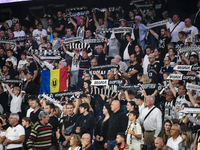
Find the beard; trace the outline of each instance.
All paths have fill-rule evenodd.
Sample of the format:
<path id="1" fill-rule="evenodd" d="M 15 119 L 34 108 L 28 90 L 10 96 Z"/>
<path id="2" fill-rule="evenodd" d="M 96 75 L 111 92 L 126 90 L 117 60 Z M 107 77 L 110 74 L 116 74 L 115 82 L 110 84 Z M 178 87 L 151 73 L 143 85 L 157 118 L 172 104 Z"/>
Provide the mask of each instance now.
<path id="1" fill-rule="evenodd" d="M 193 65 L 194 63 L 194 61 L 190 61 L 190 64 Z"/>
<path id="2" fill-rule="evenodd" d="M 122 142 L 116 144 L 119 146 L 121 146 Z"/>
<path id="3" fill-rule="evenodd" d="M 133 63 L 132 59 L 131 61 L 130 59 L 130 63 Z"/>

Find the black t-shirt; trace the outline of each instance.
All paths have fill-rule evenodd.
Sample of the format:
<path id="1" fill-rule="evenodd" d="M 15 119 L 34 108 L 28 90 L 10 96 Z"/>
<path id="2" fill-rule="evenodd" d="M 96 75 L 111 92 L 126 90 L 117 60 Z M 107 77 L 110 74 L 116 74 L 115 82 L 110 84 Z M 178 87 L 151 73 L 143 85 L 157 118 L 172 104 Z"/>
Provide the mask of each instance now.
<path id="1" fill-rule="evenodd" d="M 98 60 L 97 58 L 98 64 L 99 65 L 105 65 L 105 58 L 106 54 L 104 54 L 103 50 L 100 54 L 96 54 L 98 55 Z"/>
<path id="2" fill-rule="evenodd" d="M 138 54 L 140 55 L 135 55 L 137 59 L 137 61 L 140 65 L 142 62 L 143 57 L 144 59 L 144 54 L 142 53 Z"/>
<path id="3" fill-rule="evenodd" d="M 134 65 L 131 65 L 127 68 L 126 73 L 130 72 L 134 70 L 135 70 L 139 71 L 130 77 L 132 78 L 129 78 L 132 85 L 133 84 L 137 84 L 138 83 L 137 78 L 137 74 L 141 72 L 142 70 L 142 68 L 140 64 L 138 63 Z"/>
<path id="4" fill-rule="evenodd" d="M 13 70 L 15 69 L 10 68 L 9 71 L 10 79 L 15 79 L 15 75 L 16 77 L 18 75 L 17 71 Z"/>
<path id="5" fill-rule="evenodd" d="M 177 41 L 179 42 L 176 42 L 175 46 L 175 50 L 178 52 L 179 49 L 183 47 L 184 47 L 184 43 L 181 41 Z"/>
<path id="6" fill-rule="evenodd" d="M 8 56 L 4 55 L 1 57 L 0 55 L 0 66 L 2 69 L 5 64 L 5 60 L 8 58 L 6 57 Z"/>
<path id="7" fill-rule="evenodd" d="M 30 73 L 31 71 L 33 74 L 36 69 L 37 71 L 37 67 L 35 62 L 31 62 L 33 63 L 29 63 L 31 64 L 27 67 Z"/>
<path id="8" fill-rule="evenodd" d="M 171 39 L 172 38 L 166 37 L 159 37 L 158 44 L 158 46 L 161 52 L 161 57 L 163 57 L 164 58 L 166 54 L 167 52 L 168 54 L 168 50 L 167 45 L 170 43 Z"/>
<path id="9" fill-rule="evenodd" d="M 163 18 L 162 13 L 166 8 L 166 6 L 165 2 L 157 3 L 159 2 L 155 1 L 154 7 L 156 15 L 157 20 L 158 19 L 162 19 Z"/>
<path id="10" fill-rule="evenodd" d="M 4 114 L 6 112 L 8 112 L 8 94 L 7 96 L 6 92 L 4 92 L 0 94 L 0 103 L 2 106 L 4 110 Z"/>
<path id="11" fill-rule="evenodd" d="M 58 118 L 54 116 L 51 116 L 48 122 L 50 123 L 53 129 L 52 139 L 52 143 L 57 143 L 56 134 L 57 129 L 59 125 Z"/>
<path id="12" fill-rule="evenodd" d="M 160 55 L 159 58 L 155 58 L 155 60 L 160 66 L 161 67 L 165 66 L 164 65 L 163 59 L 164 60 Z"/>
<path id="13" fill-rule="evenodd" d="M 70 126 L 73 125 L 76 121 L 78 117 L 78 115 L 74 114 L 70 115 L 72 116 L 66 116 L 64 120 L 63 119 L 63 124 L 65 129 Z"/>
<path id="14" fill-rule="evenodd" d="M 27 87 L 26 84 L 25 82 L 24 87 L 25 85 L 26 87 L 25 87 L 24 91 L 25 89 L 26 94 L 33 95 L 38 95 L 39 89 L 39 88 L 36 84 L 35 82 L 31 81 L 28 83 Z"/>
<path id="15" fill-rule="evenodd" d="M 34 114 L 34 112 L 33 110 L 30 114 L 30 118 L 34 125 L 38 120 L 39 122 L 39 120 L 38 116 L 41 110 L 42 109 L 38 109 Z"/>
<path id="16" fill-rule="evenodd" d="M 159 83 L 160 79 L 159 81 L 159 77 L 160 65 L 157 63 L 156 63 L 152 65 L 150 64 L 148 65 L 147 70 L 149 78 L 150 79 L 152 83 Z"/>
<path id="17" fill-rule="evenodd" d="M 65 22 L 63 18 L 60 20 L 57 19 L 55 22 L 55 28 L 59 28 L 61 26 L 59 25 L 64 25 L 63 29 L 60 31 L 57 32 L 61 35 L 64 35 L 65 33 Z"/>

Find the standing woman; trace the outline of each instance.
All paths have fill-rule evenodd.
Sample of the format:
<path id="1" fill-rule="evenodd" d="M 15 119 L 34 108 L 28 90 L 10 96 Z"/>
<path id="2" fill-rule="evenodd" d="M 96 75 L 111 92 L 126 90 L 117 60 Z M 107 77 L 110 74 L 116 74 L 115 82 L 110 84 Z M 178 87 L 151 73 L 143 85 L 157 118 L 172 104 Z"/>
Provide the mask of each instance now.
<path id="1" fill-rule="evenodd" d="M 15 85 L 13 92 L 8 85 L 9 84 L 5 84 L 7 89 L 9 93 L 12 97 L 12 99 L 10 105 L 10 112 L 13 113 L 18 113 L 20 118 L 20 122 L 19 120 L 20 123 L 22 118 L 21 108 L 23 93 L 22 93 L 20 88 L 16 86 Z"/>
<path id="2" fill-rule="evenodd" d="M 186 130 L 182 132 L 181 136 L 183 140 L 180 144 L 179 142 L 179 149 L 177 150 L 193 150 L 193 144 L 194 140 L 192 135 L 192 131 L 190 130 Z"/>
<path id="3" fill-rule="evenodd" d="M 136 44 L 138 45 L 135 45 L 135 51 L 134 52 L 138 62 L 141 66 L 143 65 L 144 57 L 144 55 L 140 45 Z"/>
<path id="4" fill-rule="evenodd" d="M 107 133 L 109 120 L 111 112 L 111 110 L 110 103 L 109 105 L 108 103 L 104 105 L 103 110 L 103 116 L 98 123 L 95 129 L 95 138 L 96 136 L 94 143 L 94 144 L 97 148 L 98 149 L 104 149 L 104 145 L 107 141 L 106 142 L 106 137 Z"/>
<path id="5" fill-rule="evenodd" d="M 70 146 L 72 146 L 67 149 L 70 150 L 80 150 L 81 149 L 80 145 L 81 143 L 81 139 L 79 135 L 77 134 L 73 134 L 70 140 Z"/>
<path id="6" fill-rule="evenodd" d="M 147 32 L 147 27 L 143 24 L 141 22 L 142 18 L 139 16 L 135 16 L 135 24 L 133 26 L 134 35 L 137 42 L 137 44 L 141 46 L 144 54 L 145 54 L 144 49 L 145 51 L 145 36 Z"/>
<path id="7" fill-rule="evenodd" d="M 170 120 L 165 120 L 163 126 L 162 125 L 162 130 L 160 134 L 160 137 L 162 137 L 165 144 L 166 144 L 168 139 L 172 136 L 170 134 L 170 130 L 172 126 L 172 125 Z"/>

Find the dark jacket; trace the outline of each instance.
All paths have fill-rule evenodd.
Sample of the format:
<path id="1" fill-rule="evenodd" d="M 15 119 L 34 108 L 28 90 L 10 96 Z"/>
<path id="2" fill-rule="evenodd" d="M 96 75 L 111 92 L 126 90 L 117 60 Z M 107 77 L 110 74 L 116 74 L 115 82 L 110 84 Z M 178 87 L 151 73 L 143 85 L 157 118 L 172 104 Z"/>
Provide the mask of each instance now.
<path id="1" fill-rule="evenodd" d="M 106 140 L 107 130 L 108 132 L 109 119 L 108 119 L 104 122 L 103 123 L 104 117 L 102 117 L 99 121 L 95 129 L 95 133 L 94 134 L 96 138 L 96 135 L 102 136 L 103 137 L 103 141 L 96 141 L 95 139 L 94 145 L 99 149 L 104 149 L 104 146 L 105 142 L 108 142 L 104 140 Z"/>
<path id="2" fill-rule="evenodd" d="M 116 113 L 112 112 L 110 116 L 108 128 L 107 137 L 106 139 L 108 140 L 112 140 L 116 139 L 116 136 L 118 132 L 125 132 L 125 131 L 127 127 L 128 122 L 128 118 L 125 113 L 122 110 L 118 110 Z"/>
<path id="3" fill-rule="evenodd" d="M 120 32 L 119 34 L 115 34 L 115 36 L 120 43 L 121 43 L 120 51 L 123 55 L 125 49 L 127 46 L 129 42 L 126 40 L 121 39 L 120 36 Z M 135 49 L 135 45 L 136 45 L 135 41 L 133 41 L 129 44 L 128 48 L 128 52 L 130 57 L 133 53 L 134 55 L 135 50 L 133 49 Z"/>
<path id="4" fill-rule="evenodd" d="M 81 136 L 85 133 L 89 133 L 91 136 L 92 138 L 94 123 L 94 119 L 95 119 L 93 115 L 87 114 L 89 115 L 84 116 L 84 115 L 79 116 L 76 121 L 72 131 L 73 133 L 78 134 Z M 76 128 L 79 127 L 80 127 L 80 131 L 81 131 L 80 133 L 76 133 Z"/>

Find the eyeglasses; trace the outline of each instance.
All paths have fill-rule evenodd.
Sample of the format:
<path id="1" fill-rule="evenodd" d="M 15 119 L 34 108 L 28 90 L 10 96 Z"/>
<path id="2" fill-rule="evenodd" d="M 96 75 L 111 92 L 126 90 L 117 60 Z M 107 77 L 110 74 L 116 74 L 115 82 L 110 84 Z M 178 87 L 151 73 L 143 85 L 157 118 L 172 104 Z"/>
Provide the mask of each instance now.
<path id="1" fill-rule="evenodd" d="M 172 128 L 169 130 L 178 130 L 176 129 L 172 129 Z"/>

